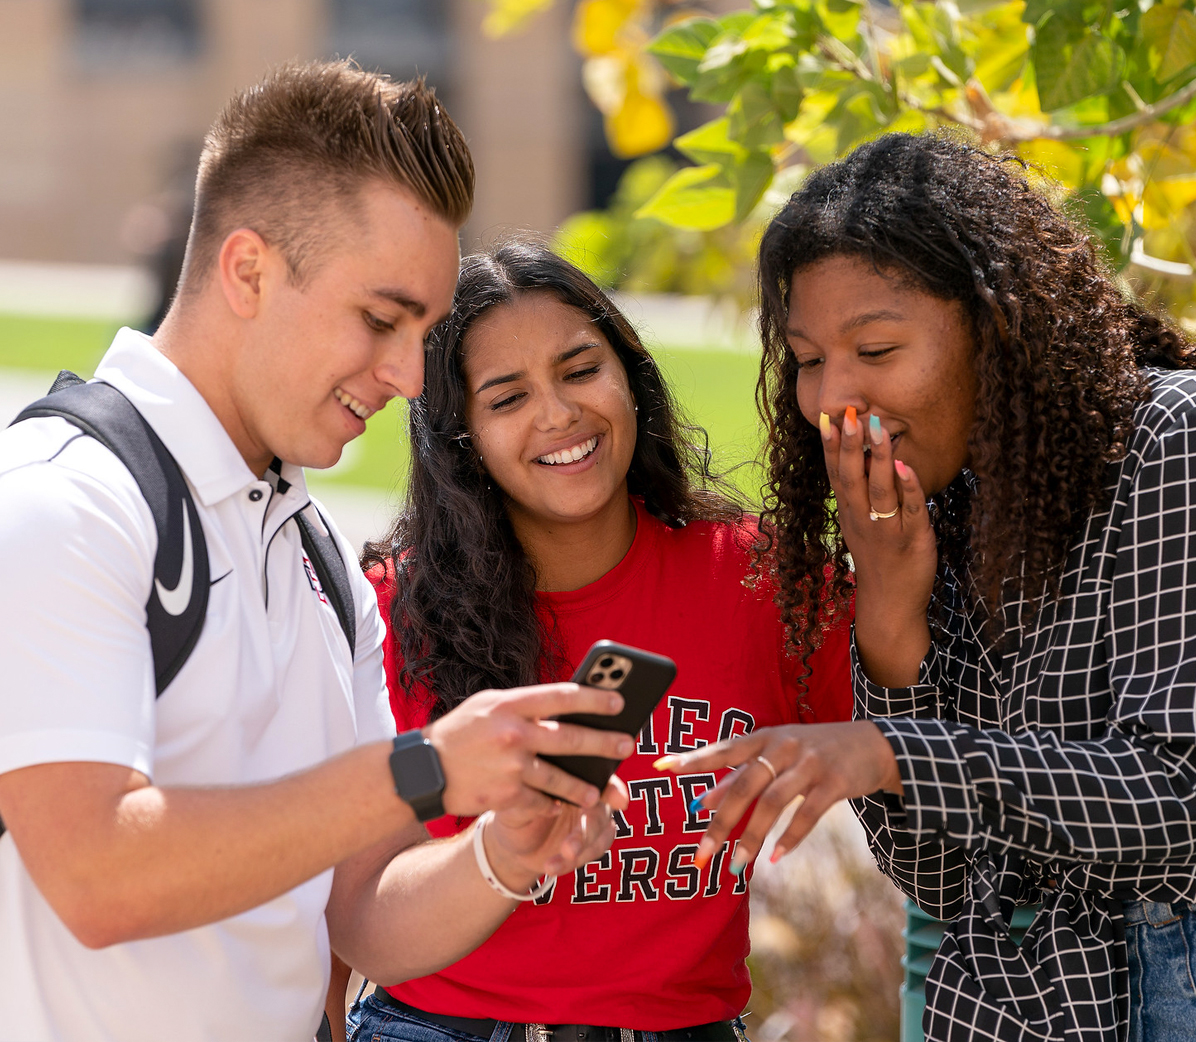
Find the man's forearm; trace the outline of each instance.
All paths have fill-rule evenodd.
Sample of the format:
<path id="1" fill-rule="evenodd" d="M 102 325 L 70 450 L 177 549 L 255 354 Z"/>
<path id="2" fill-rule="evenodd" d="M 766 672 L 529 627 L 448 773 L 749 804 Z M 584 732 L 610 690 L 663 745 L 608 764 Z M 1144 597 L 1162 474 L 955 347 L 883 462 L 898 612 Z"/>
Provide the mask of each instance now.
<path id="1" fill-rule="evenodd" d="M 89 763 L 42 764 L 0 776 L 0 808 L 28 870 L 47 900 L 81 942 L 93 948 L 186 930 L 232 916 L 265 903 L 409 825 L 414 820 L 410 808 L 396 797 L 387 764 L 390 743 L 381 742 L 359 747 L 311 769 L 271 783 L 223 788 L 160 788 L 145 784 L 144 776 L 113 765 Z"/>
<path id="2" fill-rule="evenodd" d="M 494 891 L 483 879 L 472 850 L 472 828 L 448 839 L 418 843 L 392 858 L 392 850 L 363 855 L 339 866 L 328 911 L 331 944 L 338 955 L 372 981 L 387 985 L 431 973 L 464 957 L 487 938 L 518 905 Z M 528 889 L 534 880 L 532 873 L 505 862 L 499 875 L 514 888 Z M 371 873 L 370 861 L 386 866 Z M 405 943 L 405 938 L 419 938 L 419 943 Z M 409 831 L 408 842 L 415 843 L 417 838 Z"/>

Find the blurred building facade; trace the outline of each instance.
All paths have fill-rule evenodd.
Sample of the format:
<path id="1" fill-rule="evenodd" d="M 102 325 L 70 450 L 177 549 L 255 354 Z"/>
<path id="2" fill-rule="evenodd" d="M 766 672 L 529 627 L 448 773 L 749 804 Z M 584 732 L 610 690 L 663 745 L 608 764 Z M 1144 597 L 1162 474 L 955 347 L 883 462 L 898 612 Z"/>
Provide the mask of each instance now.
<path id="1" fill-rule="evenodd" d="M 401 79 L 424 73 L 469 139 L 478 173 L 477 203 L 465 236 L 466 248 L 520 227 L 549 232 L 565 215 L 591 204 L 589 170 L 601 141 L 568 38 L 571 4 L 559 3 L 520 34 L 496 41 L 482 36 L 485 5 L 477 0 L 0 0 L 0 259 L 123 264 L 156 254 L 188 209 L 201 135 L 232 91 L 255 82 L 271 64 L 293 58 L 352 56 L 365 68 L 379 68 Z"/>

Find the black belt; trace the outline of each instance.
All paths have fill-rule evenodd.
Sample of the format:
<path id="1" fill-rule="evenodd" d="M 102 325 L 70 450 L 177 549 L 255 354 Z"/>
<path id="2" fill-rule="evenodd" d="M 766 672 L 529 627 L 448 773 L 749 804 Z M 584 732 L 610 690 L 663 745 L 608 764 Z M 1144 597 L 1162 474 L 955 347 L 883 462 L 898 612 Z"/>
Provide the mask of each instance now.
<path id="1" fill-rule="evenodd" d="M 409 1005 L 378 986 L 373 993 L 375 998 L 386 1005 L 420 1019 L 483 1039 L 489 1039 L 499 1021 L 495 1019 L 458 1017 L 425 1011 Z M 690 1027 L 651 1032 L 659 1042 L 737 1042 L 738 1037 L 732 1023 L 724 1021 Z M 616 1027 L 585 1025 L 547 1025 L 548 1037 L 554 1042 L 621 1042 L 621 1030 Z M 535 1042 L 535 1035 L 529 1037 L 526 1024 L 514 1024 L 508 1042 Z M 645 1033 L 637 1030 L 634 1034 L 636 1042 L 642 1042 Z"/>

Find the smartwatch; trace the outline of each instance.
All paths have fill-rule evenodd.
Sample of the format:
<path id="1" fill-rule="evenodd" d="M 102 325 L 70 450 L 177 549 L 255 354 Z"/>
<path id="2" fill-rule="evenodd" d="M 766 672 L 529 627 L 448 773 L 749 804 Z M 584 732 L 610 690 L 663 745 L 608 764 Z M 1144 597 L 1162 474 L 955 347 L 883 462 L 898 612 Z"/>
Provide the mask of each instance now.
<path id="1" fill-rule="evenodd" d="M 437 751 L 418 729 L 398 734 L 394 741 L 389 761 L 397 795 L 414 810 L 419 821 L 424 822 L 443 816 L 445 812 L 442 800 L 445 780 Z"/>

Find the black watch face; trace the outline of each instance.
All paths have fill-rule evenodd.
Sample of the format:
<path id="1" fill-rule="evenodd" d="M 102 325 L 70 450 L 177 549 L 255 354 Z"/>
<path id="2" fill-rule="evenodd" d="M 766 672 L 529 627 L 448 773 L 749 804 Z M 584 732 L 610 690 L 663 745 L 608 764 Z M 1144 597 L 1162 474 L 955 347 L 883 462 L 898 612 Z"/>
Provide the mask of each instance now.
<path id="1" fill-rule="evenodd" d="M 391 767 L 398 795 L 413 808 L 422 822 L 442 815 L 441 798 L 445 784 L 443 773 L 435 749 L 428 743 L 420 739 L 405 743 L 401 737 L 390 759 Z"/>
<path id="2" fill-rule="evenodd" d="M 422 743 L 396 751 L 394 769 L 396 785 L 405 799 L 416 798 L 439 791 L 443 784 L 443 778 L 434 751 Z"/>

